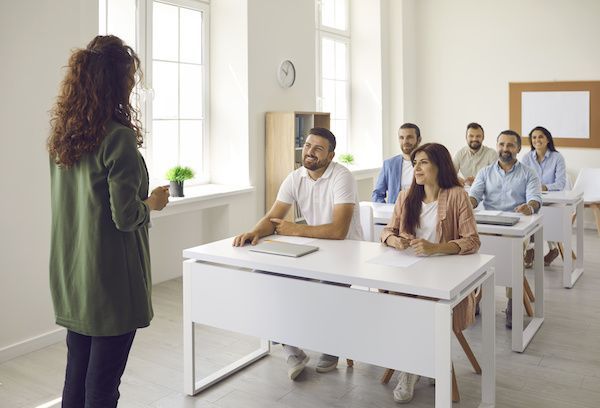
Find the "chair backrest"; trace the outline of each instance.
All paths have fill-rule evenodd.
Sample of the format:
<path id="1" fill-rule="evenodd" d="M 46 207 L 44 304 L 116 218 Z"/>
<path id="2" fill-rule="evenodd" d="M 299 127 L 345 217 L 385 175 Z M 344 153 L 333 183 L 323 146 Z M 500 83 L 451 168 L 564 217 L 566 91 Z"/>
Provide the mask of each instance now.
<path id="1" fill-rule="evenodd" d="M 573 190 L 583 192 L 584 202 L 586 203 L 596 203 L 600 202 L 600 168 L 584 168 L 579 171 L 577 179 L 573 188 Z"/>
<path id="2" fill-rule="evenodd" d="M 360 202 L 360 222 L 363 233 L 363 240 L 368 241 L 374 241 L 374 235 L 373 212 L 370 202 Z"/>

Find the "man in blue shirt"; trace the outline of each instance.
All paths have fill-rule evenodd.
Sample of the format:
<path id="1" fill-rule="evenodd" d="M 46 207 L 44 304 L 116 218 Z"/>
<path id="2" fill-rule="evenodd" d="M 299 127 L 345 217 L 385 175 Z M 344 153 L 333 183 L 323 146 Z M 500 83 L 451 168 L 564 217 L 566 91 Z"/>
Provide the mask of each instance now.
<path id="1" fill-rule="evenodd" d="M 385 203 L 387 194 L 387 203 L 395 203 L 400 190 L 407 189 L 412 184 L 413 176 L 413 167 L 410 158 L 412 151 L 418 147 L 421 141 L 420 129 L 417 125 L 410 123 L 405 123 L 400 128 L 398 134 L 402 154 L 393 157 L 384 161 L 383 166 L 372 194 L 372 201 Z"/>
<path id="2" fill-rule="evenodd" d="M 471 202 L 474 208 L 483 200 L 483 204 L 486 210 L 514 211 L 527 215 L 531 215 L 538 211 L 541 206 L 542 201 L 540 181 L 534 170 L 520 163 L 516 157 L 521 148 L 521 138 L 519 134 L 511 130 L 507 130 L 500 133 L 497 139 L 497 149 L 500 160 L 480 170 L 469 192 Z M 506 326 L 512 328 L 512 288 L 507 288 L 508 305 L 506 311 Z M 533 251 L 528 250 L 526 257 L 526 263 L 528 263 L 528 257 L 533 257 Z"/>

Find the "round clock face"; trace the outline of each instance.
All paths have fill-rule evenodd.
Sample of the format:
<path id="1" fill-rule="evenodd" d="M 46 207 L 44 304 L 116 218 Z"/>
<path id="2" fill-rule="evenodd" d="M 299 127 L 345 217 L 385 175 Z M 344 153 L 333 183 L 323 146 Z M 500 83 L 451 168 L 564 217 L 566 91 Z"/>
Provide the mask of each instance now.
<path id="1" fill-rule="evenodd" d="M 288 88 L 292 86 L 295 81 L 296 73 L 295 68 L 292 62 L 288 60 L 284 60 L 280 65 L 278 70 L 277 77 L 279 84 L 283 87 Z"/>

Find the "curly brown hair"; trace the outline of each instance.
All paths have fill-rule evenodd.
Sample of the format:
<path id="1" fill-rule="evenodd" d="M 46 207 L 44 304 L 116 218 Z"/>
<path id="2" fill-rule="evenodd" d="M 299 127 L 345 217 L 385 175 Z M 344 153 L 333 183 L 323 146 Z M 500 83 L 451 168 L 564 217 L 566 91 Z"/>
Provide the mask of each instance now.
<path id="1" fill-rule="evenodd" d="M 138 148 L 143 144 L 143 140 L 138 111 L 130 103 L 130 95 L 136 81 L 136 76 L 141 79 L 140 61 L 133 49 L 116 36 L 97 36 L 83 49 L 75 50 L 70 57 L 67 68 L 67 73 L 61 85 L 56 103 L 51 111 L 51 133 L 47 142 L 47 147 L 51 157 L 57 165 L 67 168 L 76 164 L 82 156 L 97 149 L 106 133 L 108 121 L 113 120 L 135 131 Z"/>

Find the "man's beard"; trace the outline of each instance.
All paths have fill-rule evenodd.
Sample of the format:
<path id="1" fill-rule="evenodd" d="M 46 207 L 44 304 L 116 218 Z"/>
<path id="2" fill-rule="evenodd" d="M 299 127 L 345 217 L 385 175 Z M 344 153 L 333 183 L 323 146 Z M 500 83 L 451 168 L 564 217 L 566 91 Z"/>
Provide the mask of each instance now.
<path id="1" fill-rule="evenodd" d="M 314 171 L 327 166 L 330 163 L 325 159 L 321 161 L 320 161 L 314 156 L 305 155 L 303 159 L 303 166 L 307 169 L 313 171 Z M 317 159 L 316 160 L 311 162 L 312 163 L 307 163 L 306 159 L 310 157 L 311 158 Z"/>
<path id="2" fill-rule="evenodd" d="M 417 144 L 409 145 L 402 144 L 401 147 L 402 152 L 407 155 L 410 155 L 412 152 L 417 146 Z"/>
<path id="3" fill-rule="evenodd" d="M 514 157 L 512 153 L 510 152 L 504 152 L 500 154 L 499 153 L 499 158 L 502 162 L 507 163 L 509 163 L 513 161 L 514 159 Z"/>
<path id="4" fill-rule="evenodd" d="M 481 148 L 482 144 L 481 142 L 477 141 L 472 141 L 470 142 L 469 143 L 469 147 L 473 150 L 479 150 Z"/>

